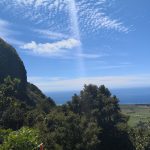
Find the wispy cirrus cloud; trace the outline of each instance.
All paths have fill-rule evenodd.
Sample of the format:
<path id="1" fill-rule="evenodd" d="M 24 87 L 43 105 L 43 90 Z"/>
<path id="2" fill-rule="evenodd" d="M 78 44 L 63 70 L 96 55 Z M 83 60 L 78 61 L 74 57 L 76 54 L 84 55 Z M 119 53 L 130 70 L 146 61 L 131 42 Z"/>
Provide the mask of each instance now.
<path id="1" fill-rule="evenodd" d="M 149 74 L 141 75 L 143 74 L 138 74 L 138 75 L 116 76 L 102 76 L 92 77 L 74 78 L 70 79 L 60 78 L 55 79 L 51 77 L 28 77 L 28 80 L 35 84 L 45 92 L 60 91 L 76 90 L 80 90 L 82 89 L 84 84 L 92 84 L 101 85 L 103 84 L 110 88 L 124 88 L 143 87 L 149 87 L 150 83 L 150 76 Z"/>
<path id="2" fill-rule="evenodd" d="M 39 34 L 48 39 L 55 40 L 65 39 L 69 38 L 69 36 L 65 34 L 57 32 L 53 32 L 47 29 L 48 30 L 42 29 L 33 29 L 34 32 Z"/>
<path id="3" fill-rule="evenodd" d="M 110 6 L 110 2 L 107 0 L 100 0 L 96 1 L 90 0 L 77 0 L 76 2 L 77 10 L 70 10 L 69 3 L 73 0 L 51 0 L 53 1 L 47 0 L 11 0 L 13 1 L 6 0 L 2 0 L 0 3 L 3 4 L 11 10 L 14 11 L 11 13 L 16 13 L 17 17 L 19 16 L 22 18 L 28 19 L 34 21 L 34 23 L 42 23 L 47 24 L 47 26 L 56 31 L 57 31 L 67 32 L 72 33 L 68 31 L 71 30 L 71 19 L 69 13 L 69 12 L 76 13 L 72 11 L 77 11 L 78 18 L 80 31 L 85 32 L 83 33 L 92 32 L 98 32 L 102 29 L 113 30 L 121 32 L 128 33 L 129 31 L 129 27 L 127 27 L 121 19 L 115 16 L 111 16 L 104 10 L 108 10 Z M 55 19 L 58 18 L 60 19 Z"/>
<path id="4" fill-rule="evenodd" d="M 114 69 L 121 69 L 128 68 L 132 66 L 131 64 L 119 64 L 117 65 L 105 65 L 98 67 L 93 67 L 93 69 L 100 70 Z"/>
<path id="5" fill-rule="evenodd" d="M 82 29 L 84 30 L 88 28 L 89 30 L 93 32 L 97 32 L 97 30 L 99 30 L 103 28 L 105 29 L 114 30 L 121 32 L 127 33 L 129 30 L 129 28 L 125 26 L 123 22 L 116 18 L 117 19 L 114 19 L 105 13 L 103 9 L 104 9 L 104 5 L 109 1 L 105 0 L 101 0 L 94 3 L 90 0 L 89 1 L 85 0 L 83 0 L 78 3 L 79 11 L 79 16 L 80 24 L 83 25 Z"/>

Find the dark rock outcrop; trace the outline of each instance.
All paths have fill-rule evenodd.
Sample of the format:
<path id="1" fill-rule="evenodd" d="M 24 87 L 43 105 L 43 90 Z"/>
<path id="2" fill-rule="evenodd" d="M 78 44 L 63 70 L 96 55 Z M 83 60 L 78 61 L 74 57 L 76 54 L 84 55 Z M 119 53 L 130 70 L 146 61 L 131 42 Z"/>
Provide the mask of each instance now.
<path id="1" fill-rule="evenodd" d="M 11 76 L 12 78 L 16 78 L 20 79 L 21 83 L 21 87 L 22 89 L 20 90 L 26 90 L 27 83 L 27 79 L 26 70 L 22 61 L 18 55 L 15 49 L 10 45 L 0 38 L 0 83 L 2 83 L 5 77 L 6 78 L 7 76 Z"/>

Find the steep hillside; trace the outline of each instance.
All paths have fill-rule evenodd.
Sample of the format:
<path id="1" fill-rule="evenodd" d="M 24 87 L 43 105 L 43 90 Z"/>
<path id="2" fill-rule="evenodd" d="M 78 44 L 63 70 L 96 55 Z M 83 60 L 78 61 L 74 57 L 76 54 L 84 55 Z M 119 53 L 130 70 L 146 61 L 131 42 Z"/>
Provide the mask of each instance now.
<path id="1" fill-rule="evenodd" d="M 10 45 L 0 38 L 0 83 L 2 83 L 5 77 L 10 76 L 14 78 L 17 78 L 21 80 L 21 86 L 22 90 L 25 90 L 26 88 L 27 80 L 26 71 L 24 65 L 22 61 L 18 55 L 15 49 Z"/>
<path id="2" fill-rule="evenodd" d="M 27 93 L 26 91 L 27 95 L 27 100 L 26 100 L 28 104 L 38 107 L 40 104 L 40 107 L 44 107 L 55 106 L 55 102 L 49 97 L 45 96 L 40 89 L 33 84 L 29 83 L 27 83 Z"/>
<path id="3" fill-rule="evenodd" d="M 0 84 L 2 84 L 3 83 L 5 78 L 9 76 L 12 78 L 15 78 L 20 79 L 21 82 L 19 88 L 19 98 L 20 100 L 25 102 L 29 105 L 32 106 L 36 106 L 40 105 L 44 103 L 45 105 L 48 104 L 55 105 L 55 104 L 51 98 L 47 98 L 36 86 L 32 84 L 27 82 L 27 75 L 25 67 L 22 60 L 20 58 L 15 49 L 10 45 L 0 38 Z"/>

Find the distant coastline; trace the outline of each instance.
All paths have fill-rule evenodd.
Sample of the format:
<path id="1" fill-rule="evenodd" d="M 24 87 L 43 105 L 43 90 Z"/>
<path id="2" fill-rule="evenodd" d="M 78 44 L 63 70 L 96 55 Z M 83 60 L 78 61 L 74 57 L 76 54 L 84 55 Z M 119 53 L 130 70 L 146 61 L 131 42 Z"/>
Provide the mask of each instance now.
<path id="1" fill-rule="evenodd" d="M 117 89 L 113 89 L 111 90 L 112 94 L 117 96 L 119 98 L 120 102 L 120 104 L 150 104 L 150 87 L 145 87 L 147 88 L 131 88 Z M 46 93 L 46 95 L 51 97 L 52 98 L 53 98 L 57 105 L 58 104 L 62 104 L 66 103 L 66 102 L 71 100 L 72 96 L 76 93 L 77 94 L 79 94 L 79 91 L 62 91 L 58 92 L 52 92 Z"/>

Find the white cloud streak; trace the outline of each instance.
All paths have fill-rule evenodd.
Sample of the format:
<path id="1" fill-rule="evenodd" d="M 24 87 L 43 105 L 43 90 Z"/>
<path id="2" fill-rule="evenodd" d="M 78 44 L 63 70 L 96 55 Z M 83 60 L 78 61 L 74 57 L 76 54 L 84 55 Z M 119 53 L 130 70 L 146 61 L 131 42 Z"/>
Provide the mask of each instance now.
<path id="1" fill-rule="evenodd" d="M 34 41 L 25 44 L 20 47 L 22 49 L 26 51 L 24 52 L 30 53 L 41 56 L 52 57 L 57 57 L 65 59 L 75 59 L 79 58 L 86 59 L 97 59 L 105 56 L 105 54 L 101 54 L 85 53 L 79 53 L 79 54 L 73 51 L 75 49 L 73 48 L 78 48 L 80 45 L 80 41 L 77 40 L 73 38 L 69 38 L 71 39 L 63 40 L 51 43 L 37 43 Z"/>
<path id="2" fill-rule="evenodd" d="M 33 52 L 34 54 L 48 56 L 64 56 L 64 54 L 68 53 L 68 50 L 71 49 L 78 47 L 80 45 L 80 41 L 79 41 L 75 39 L 71 38 L 69 39 L 60 41 L 52 43 L 44 43 L 46 44 L 39 43 L 34 42 L 36 41 L 29 42 L 31 43 L 27 43 L 24 45 L 20 47 L 23 49 L 28 50 L 28 52 Z"/>
<path id="3" fill-rule="evenodd" d="M 92 68 L 94 69 L 101 70 L 114 69 L 118 69 L 127 68 L 133 66 L 130 64 L 120 64 L 118 65 L 110 65 L 98 67 Z"/>
<path id="4" fill-rule="evenodd" d="M 109 88 L 124 88 L 143 87 L 150 87 L 150 76 L 149 74 L 147 75 L 137 75 L 119 76 L 106 76 L 92 77 L 76 78 L 72 79 L 54 78 L 56 79 L 49 77 L 28 77 L 29 82 L 31 82 L 38 86 L 40 88 L 45 92 L 61 91 L 76 90 L 80 90 L 83 88 L 83 84 L 92 84 L 100 85 L 104 84 L 105 85 Z M 84 80 L 84 83 L 83 82 Z"/>

